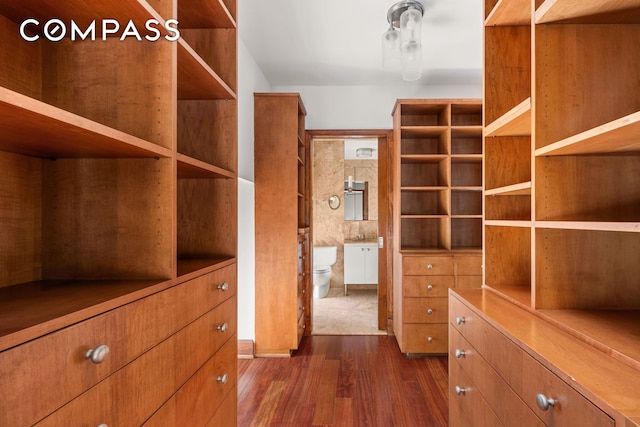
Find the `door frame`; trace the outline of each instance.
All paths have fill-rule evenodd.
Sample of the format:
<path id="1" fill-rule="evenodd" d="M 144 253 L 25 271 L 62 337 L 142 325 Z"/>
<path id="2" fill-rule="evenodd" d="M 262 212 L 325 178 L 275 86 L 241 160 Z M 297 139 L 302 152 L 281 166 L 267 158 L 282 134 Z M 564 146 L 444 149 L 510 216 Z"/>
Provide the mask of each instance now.
<path id="1" fill-rule="evenodd" d="M 393 129 L 375 129 L 371 130 L 307 130 L 307 136 L 311 153 L 311 159 L 313 159 L 313 139 L 344 138 L 354 139 L 361 138 L 378 138 L 378 236 L 383 238 L 383 248 L 379 248 L 378 255 L 378 329 L 387 331 L 387 335 L 392 335 L 393 303 L 393 256 L 392 243 L 393 233 L 392 210 L 392 159 Z M 313 242 L 313 226 L 311 226 L 310 249 Z M 313 218 L 313 204 L 311 204 L 311 218 Z M 313 168 L 313 161 L 310 161 L 311 169 Z M 313 180 L 313 171 L 311 170 L 311 180 Z M 311 312 L 311 323 L 313 317 Z M 312 311 L 312 304 L 309 305 Z"/>

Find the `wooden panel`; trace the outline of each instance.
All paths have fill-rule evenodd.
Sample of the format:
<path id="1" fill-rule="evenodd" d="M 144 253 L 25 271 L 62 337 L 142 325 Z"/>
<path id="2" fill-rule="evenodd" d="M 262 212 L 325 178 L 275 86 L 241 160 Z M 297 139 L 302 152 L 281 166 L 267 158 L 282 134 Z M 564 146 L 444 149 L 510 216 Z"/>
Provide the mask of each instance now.
<path id="1" fill-rule="evenodd" d="M 59 159 L 43 163 L 43 209 L 47 214 L 42 217 L 43 262 L 42 273 L 44 279 L 146 279 L 171 278 L 173 273 L 171 256 L 173 241 L 172 223 L 173 197 L 167 190 L 174 188 L 170 173 L 172 165 L 170 159 L 85 159 L 79 160 Z M 69 213 L 83 213 L 79 216 Z"/>
<path id="2" fill-rule="evenodd" d="M 431 298 L 404 298 L 403 319 L 403 323 L 446 323 L 448 319 L 447 298 L 441 297 L 435 297 Z"/>
<path id="3" fill-rule="evenodd" d="M 455 288 L 466 289 L 479 288 L 483 285 L 483 280 L 482 276 L 457 276 L 456 279 Z"/>
<path id="4" fill-rule="evenodd" d="M 3 71 L 0 75 L 0 87 L 7 88 L 36 99 L 41 99 L 42 77 L 42 41 L 38 41 L 30 43 L 25 43 L 19 36 L 19 30 L 18 25 L 0 14 L 0 39 L 3 40 L 3 47 L 0 51 L 0 65 Z"/>
<path id="5" fill-rule="evenodd" d="M 531 180 L 531 139 L 528 137 L 495 137 L 493 138 L 485 138 L 485 161 L 488 165 L 485 169 L 485 189 L 493 189 L 526 182 Z"/>
<path id="6" fill-rule="evenodd" d="M 485 283 L 492 286 L 497 285 L 514 285 L 529 288 L 531 284 L 531 229 L 521 227 L 501 227 L 487 226 L 485 230 Z"/>
<path id="7" fill-rule="evenodd" d="M 220 77 L 234 92 L 237 92 L 237 86 L 236 29 L 181 29 L 181 35 L 199 55 Z"/>
<path id="8" fill-rule="evenodd" d="M 404 275 L 435 275 L 439 276 L 446 275 L 454 275 L 454 266 L 453 257 L 449 256 L 402 256 L 402 271 Z"/>
<path id="9" fill-rule="evenodd" d="M 482 256 L 455 256 L 455 270 L 457 276 L 464 275 L 482 275 Z"/>
<path id="10" fill-rule="evenodd" d="M 403 277 L 402 281 L 403 295 L 406 297 L 446 297 L 448 294 L 448 288 L 454 287 L 454 276 L 407 276 L 409 275 Z"/>

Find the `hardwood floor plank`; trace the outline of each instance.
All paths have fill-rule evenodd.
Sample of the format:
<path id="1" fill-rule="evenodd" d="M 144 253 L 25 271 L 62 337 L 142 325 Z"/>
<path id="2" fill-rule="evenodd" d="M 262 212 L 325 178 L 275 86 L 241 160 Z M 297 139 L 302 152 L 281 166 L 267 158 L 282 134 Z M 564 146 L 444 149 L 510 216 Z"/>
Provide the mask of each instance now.
<path id="1" fill-rule="evenodd" d="M 446 357 L 408 358 L 401 354 L 394 337 L 382 336 L 312 336 L 303 338 L 300 348 L 289 358 L 277 359 L 244 359 L 238 361 L 238 426 L 385 426 L 445 427 L 448 422 L 448 365 Z"/>

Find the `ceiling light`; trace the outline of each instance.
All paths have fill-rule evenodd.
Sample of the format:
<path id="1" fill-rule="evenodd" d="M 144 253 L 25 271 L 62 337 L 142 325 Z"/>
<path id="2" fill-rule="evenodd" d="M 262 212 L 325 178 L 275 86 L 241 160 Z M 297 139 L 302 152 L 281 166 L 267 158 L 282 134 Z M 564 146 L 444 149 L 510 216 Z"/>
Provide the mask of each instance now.
<path id="1" fill-rule="evenodd" d="M 382 40 L 382 57 L 383 67 L 390 68 L 401 65 L 403 79 L 407 81 L 414 81 L 420 79 L 422 71 L 422 51 L 421 36 L 422 18 L 424 14 L 424 6 L 418 1 L 401 1 L 391 6 L 387 14 L 387 20 L 390 26 L 388 30 L 383 33 Z"/>
<path id="2" fill-rule="evenodd" d="M 356 151 L 356 157 L 359 158 L 371 158 L 373 154 L 373 149 L 371 148 L 366 147 L 364 148 L 358 148 Z"/>

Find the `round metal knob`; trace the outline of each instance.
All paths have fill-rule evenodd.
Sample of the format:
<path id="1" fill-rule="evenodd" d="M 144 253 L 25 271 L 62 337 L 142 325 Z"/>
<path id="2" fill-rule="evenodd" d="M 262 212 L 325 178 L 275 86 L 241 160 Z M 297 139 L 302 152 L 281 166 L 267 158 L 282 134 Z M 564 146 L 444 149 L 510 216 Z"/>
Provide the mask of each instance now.
<path id="1" fill-rule="evenodd" d="M 537 394 L 536 398 L 536 402 L 538 406 L 542 411 L 546 411 L 550 409 L 549 408 L 554 406 L 556 402 L 553 398 L 547 397 L 543 394 L 539 393 L 541 394 Z"/>
<path id="2" fill-rule="evenodd" d="M 108 427 L 107 424 L 101 424 L 97 427 Z"/>
<path id="3" fill-rule="evenodd" d="M 433 265 L 432 264 L 428 264 L 427 267 L 427 269 L 431 270 L 433 267 Z"/>
<path id="4" fill-rule="evenodd" d="M 432 337 L 428 337 L 427 340 L 430 344 L 431 343 L 433 342 L 433 338 Z"/>
<path id="5" fill-rule="evenodd" d="M 216 327 L 217 330 L 221 332 L 226 332 L 227 328 L 228 330 L 228 325 L 225 321 L 225 323 L 221 324 Z"/>
<path id="6" fill-rule="evenodd" d="M 457 325 L 460 325 L 465 323 L 466 322 L 466 318 L 465 320 L 464 316 L 457 316 L 455 319 Z"/>
<path id="7" fill-rule="evenodd" d="M 433 314 L 433 310 L 434 309 L 430 308 L 427 310 L 427 313 L 430 314 L 428 315 Z"/>
<path id="8" fill-rule="evenodd" d="M 228 290 L 229 288 L 229 286 L 227 282 L 225 282 L 223 283 L 218 285 L 217 288 L 218 289 L 224 292 Z"/>
<path id="9" fill-rule="evenodd" d="M 456 358 L 460 358 L 465 357 L 466 353 L 464 350 L 456 349 L 455 352 L 455 356 Z"/>
<path id="10" fill-rule="evenodd" d="M 466 391 L 466 389 L 459 386 L 455 386 L 455 393 L 458 395 L 464 395 Z"/>
<path id="11" fill-rule="evenodd" d="M 226 374 L 221 375 L 223 376 L 219 376 L 215 379 L 218 381 L 223 384 L 223 385 L 227 383 L 228 377 L 228 375 Z"/>
<path id="12" fill-rule="evenodd" d="M 433 284 L 432 286 L 431 284 L 427 286 L 428 291 L 429 290 L 432 290 L 433 288 Z"/>
<path id="13" fill-rule="evenodd" d="M 106 345 L 101 345 L 93 349 L 89 349 L 85 354 L 85 358 L 91 360 L 94 364 L 98 364 L 102 363 L 105 359 L 109 352 L 109 347 Z"/>

